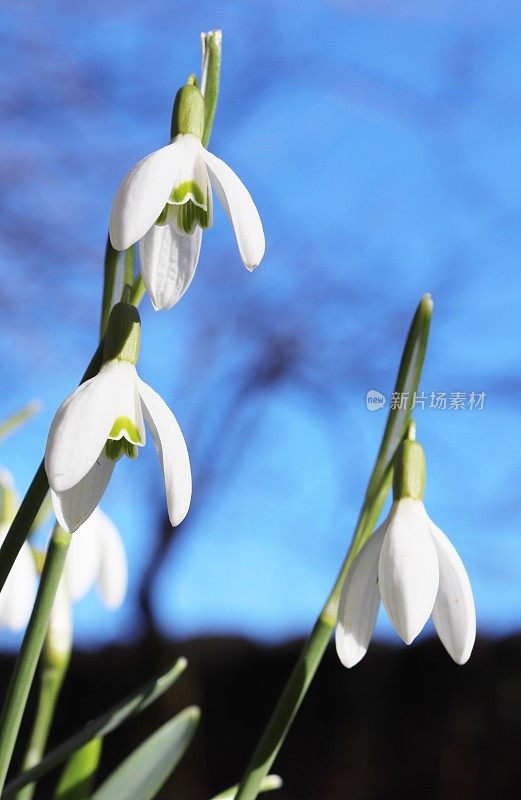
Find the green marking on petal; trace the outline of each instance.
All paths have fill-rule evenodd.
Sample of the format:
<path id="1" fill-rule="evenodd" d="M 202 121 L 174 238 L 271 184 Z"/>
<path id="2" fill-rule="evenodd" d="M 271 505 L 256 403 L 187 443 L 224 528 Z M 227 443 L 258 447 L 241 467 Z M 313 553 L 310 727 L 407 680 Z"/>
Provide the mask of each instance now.
<path id="1" fill-rule="evenodd" d="M 117 461 L 124 455 L 132 459 L 138 458 L 138 450 L 137 446 L 131 443 L 124 438 L 116 440 L 110 439 L 106 441 L 105 450 L 106 456 L 113 461 Z"/>
<path id="2" fill-rule="evenodd" d="M 161 226 L 166 224 L 167 222 L 168 213 L 169 207 L 167 203 L 165 206 L 158 217 L 155 223 L 156 225 L 160 225 Z"/>
<path id="3" fill-rule="evenodd" d="M 209 219 L 208 210 L 198 206 L 195 206 L 195 212 L 197 219 L 198 223 L 202 229 L 208 228 L 209 224 Z"/>
<path id="4" fill-rule="evenodd" d="M 192 234 L 198 224 L 203 228 L 207 228 L 209 223 L 208 220 L 208 211 L 196 205 L 190 200 L 184 204 L 177 206 L 177 224 L 180 230 L 187 234 Z"/>
<path id="5" fill-rule="evenodd" d="M 132 444 L 138 445 L 142 444 L 141 436 L 137 427 L 134 422 L 127 417 L 123 417 L 121 416 L 116 419 L 109 434 L 108 439 L 118 440 L 125 439 Z"/>
<path id="6" fill-rule="evenodd" d="M 169 198 L 169 202 L 174 203 L 184 203 L 191 200 L 197 204 L 204 207 L 207 205 L 207 199 L 206 194 L 194 180 L 188 180 L 174 187 Z"/>

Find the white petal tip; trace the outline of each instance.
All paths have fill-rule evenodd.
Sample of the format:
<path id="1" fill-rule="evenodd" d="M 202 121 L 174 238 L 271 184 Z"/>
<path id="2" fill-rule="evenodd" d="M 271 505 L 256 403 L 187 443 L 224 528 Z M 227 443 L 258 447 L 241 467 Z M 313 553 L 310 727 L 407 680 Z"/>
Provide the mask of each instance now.
<path id="1" fill-rule="evenodd" d="M 341 624 L 337 624 L 335 634 L 335 639 L 337 654 L 343 666 L 350 669 L 360 662 L 367 652 L 367 648 L 359 645 L 352 636 L 347 633 Z"/>
<path id="2" fill-rule="evenodd" d="M 132 243 L 127 244 L 127 242 L 120 237 L 116 233 L 109 229 L 110 242 L 114 250 L 118 251 L 122 251 L 127 249 Z"/>
<path id="3" fill-rule="evenodd" d="M 412 643 L 416 638 L 419 632 L 414 634 L 408 633 L 405 634 L 398 631 L 399 634 L 403 641 L 406 645 L 411 645 Z"/>
<path id="4" fill-rule="evenodd" d="M 190 498 L 187 506 L 180 510 L 178 512 L 177 508 L 171 515 L 169 513 L 169 518 L 172 526 L 175 527 L 182 523 L 188 514 L 191 498 Z"/>

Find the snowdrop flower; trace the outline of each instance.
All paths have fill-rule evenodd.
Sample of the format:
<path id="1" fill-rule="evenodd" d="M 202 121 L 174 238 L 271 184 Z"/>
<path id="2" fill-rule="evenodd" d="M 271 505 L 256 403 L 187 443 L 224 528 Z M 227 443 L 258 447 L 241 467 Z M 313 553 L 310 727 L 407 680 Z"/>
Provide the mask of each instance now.
<path id="1" fill-rule="evenodd" d="M 35 564 L 29 544 L 24 543 L 15 561 L 12 569 L 0 594 L 0 627 L 6 627 L 13 631 L 22 630 L 26 625 L 30 616 L 36 591 L 37 579 L 37 573 Z M 9 529 L 9 524 L 2 524 L 0 528 L 0 546 L 2 545 Z"/>
<path id="2" fill-rule="evenodd" d="M 235 173 L 221 160 L 206 150 L 201 141 L 204 128 L 204 99 L 198 87 L 187 84 L 178 92 L 174 106 L 171 143 L 147 156 L 132 169 L 120 184 L 112 205 L 109 226 L 111 242 L 115 250 L 124 250 L 140 240 L 140 262 L 143 281 L 156 309 L 168 309 L 181 298 L 192 280 L 198 261 L 203 230 L 212 225 L 212 189 L 214 189 L 233 227 L 241 257 L 246 268 L 253 271 L 264 255 L 265 241 L 261 220 L 250 194 Z"/>
<path id="3" fill-rule="evenodd" d="M 127 590 L 127 561 L 124 546 L 118 529 L 105 513 L 98 506 L 92 514 L 75 532 L 70 544 L 65 565 L 65 582 L 70 599 L 73 603 L 84 597 L 95 585 L 107 609 L 116 609 L 122 604 Z"/>
<path id="4" fill-rule="evenodd" d="M 191 472 L 185 441 L 176 419 L 166 404 L 156 392 L 139 378 L 135 366 L 139 351 L 140 321 L 137 309 L 128 303 L 117 303 L 111 313 L 105 342 L 104 363 L 97 375 L 81 385 L 62 403 L 51 424 L 45 452 L 45 466 L 50 486 L 54 511 L 59 524 L 68 532 L 75 531 L 93 512 L 108 484 L 116 462 L 123 454 L 134 459 L 145 442 L 145 422 L 152 433 L 163 471 L 169 517 L 173 526 L 179 524 L 187 514 L 191 497 Z"/>
<path id="5" fill-rule="evenodd" d="M 373 533 L 354 559 L 341 593 L 336 631 L 336 648 L 340 659 L 345 666 L 352 667 L 365 656 L 374 627 L 381 598 L 392 624 L 407 645 L 421 632 L 430 615 L 443 645 L 456 663 L 464 664 L 470 656 L 476 633 L 476 615 L 471 586 L 461 559 L 445 534 L 429 517 L 422 502 L 425 477 L 425 461 L 422 447 L 414 441 L 406 440 L 401 445 L 395 463 L 393 488 L 394 500 L 389 514 L 381 526 Z"/>
<path id="6" fill-rule="evenodd" d="M 37 577 L 36 567 L 29 544 L 24 543 L 15 561 L 12 569 L 0 594 L 0 627 L 6 627 L 14 631 L 22 630 L 29 620 L 36 591 Z M 18 508 L 18 500 L 12 475 L 6 468 L 0 468 L 0 546 L 2 545 Z"/>

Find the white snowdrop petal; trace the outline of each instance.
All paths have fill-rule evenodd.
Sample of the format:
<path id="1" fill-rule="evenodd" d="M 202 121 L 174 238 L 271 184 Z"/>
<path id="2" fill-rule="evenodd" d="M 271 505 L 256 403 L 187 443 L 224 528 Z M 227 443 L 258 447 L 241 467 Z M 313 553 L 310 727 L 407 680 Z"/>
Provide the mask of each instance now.
<path id="1" fill-rule="evenodd" d="M 176 199 L 181 204 L 190 198 L 197 206 L 206 207 L 206 199 L 204 195 L 207 184 L 207 175 L 204 161 L 202 155 L 204 151 L 200 140 L 192 134 L 179 134 L 175 139 L 175 146 L 179 153 L 179 163 L 176 173 L 175 180 L 171 188 L 175 197 L 175 190 L 181 188 L 185 189 L 190 187 L 195 188 L 195 193 L 191 191 Z M 204 197 L 200 198 L 198 189 Z"/>
<path id="2" fill-rule="evenodd" d="M 98 375 L 79 386 L 60 406 L 52 422 L 48 436 L 45 454 L 45 467 L 51 488 L 58 493 L 65 492 L 73 487 L 91 470 L 107 438 L 115 419 L 119 401 L 117 363 L 112 361 L 103 365 Z"/>
<path id="3" fill-rule="evenodd" d="M 90 516 L 98 504 L 110 480 L 116 463 L 108 458 L 103 449 L 89 471 L 77 484 L 65 491 L 60 492 L 50 489 L 54 512 L 59 523 L 63 529 L 69 532 L 76 531 Z"/>
<path id="4" fill-rule="evenodd" d="M 456 663 L 464 665 L 470 656 L 476 638 L 476 615 L 473 595 L 469 579 L 462 561 L 454 547 L 442 530 L 430 521 L 430 531 L 438 554 L 440 578 L 438 592 L 432 613 L 433 622 L 440 638 L 447 651 Z"/>
<path id="5" fill-rule="evenodd" d="M 374 628 L 380 602 L 380 594 L 378 586 L 378 563 L 385 532 L 385 522 L 371 536 L 354 559 L 343 587 L 340 599 L 335 636 L 337 653 L 342 663 L 349 668 L 358 663 L 366 653 Z"/>
<path id="6" fill-rule="evenodd" d="M 122 539 L 117 528 L 113 523 L 103 512 L 99 511 L 101 557 L 100 562 L 100 570 L 98 578 L 98 586 L 99 592 L 106 606 L 110 609 L 116 609 L 121 605 L 126 595 L 128 580 L 128 571 L 126 554 Z"/>
<path id="7" fill-rule="evenodd" d="M 65 655 L 69 653 L 72 647 L 73 629 L 71 601 L 65 577 L 62 577 L 59 583 L 50 616 L 47 636 L 51 647 L 55 654 L 60 654 Z"/>
<path id="8" fill-rule="evenodd" d="M 153 225 L 140 242 L 140 264 L 144 285 L 156 310 L 168 309 L 177 303 L 190 285 L 198 262 L 202 238 L 202 230 L 198 225 L 192 235 L 179 234 L 170 224 L 160 226 Z"/>
<path id="9" fill-rule="evenodd" d="M 183 520 L 187 513 L 190 505 L 192 484 L 189 457 L 183 435 L 175 417 L 167 405 L 157 393 L 140 379 L 139 383 L 145 421 L 151 432 L 155 442 L 164 476 L 169 517 L 173 526 L 177 525 Z"/>
<path id="10" fill-rule="evenodd" d="M 438 590 L 439 578 L 438 556 L 428 526 L 429 519 L 421 501 L 404 498 L 394 503 L 388 518 L 387 529 L 380 556 L 378 573 L 381 597 L 390 620 L 405 643 L 410 644 L 423 628 L 432 611 Z"/>
<path id="11" fill-rule="evenodd" d="M 0 595 L 0 627 L 6 627 L 14 631 L 22 630 L 26 625 L 30 617 L 36 592 L 37 574 L 34 560 L 29 545 L 24 543 L 16 559 Z M 3 530 L 0 533 L 0 545 L 2 544 L 8 530 L 8 526 L 2 526 Z"/>
<path id="12" fill-rule="evenodd" d="M 100 570 L 101 552 L 99 525 L 100 509 L 96 508 L 86 521 L 73 533 L 65 563 L 65 572 L 67 588 L 72 601 L 76 602 L 88 593 L 94 585 Z"/>
<path id="13" fill-rule="evenodd" d="M 247 189 L 237 176 L 224 161 L 205 150 L 204 157 L 212 186 L 216 192 L 232 224 L 243 263 L 249 270 L 253 270 L 261 261 L 265 250 L 265 239 L 261 220 L 255 205 Z"/>
<path id="14" fill-rule="evenodd" d="M 128 173 L 118 188 L 112 206 L 109 223 L 111 243 L 116 250 L 124 250 L 137 241 L 147 232 L 159 216 L 167 201 L 176 179 L 183 155 L 182 150 L 174 142 L 154 152 L 143 159 Z"/>
<path id="15" fill-rule="evenodd" d="M 116 362 L 113 365 L 115 389 L 118 395 L 118 404 L 114 420 L 129 420 L 137 431 L 139 441 L 135 441 L 135 431 L 129 431 L 124 425 L 117 435 L 111 438 L 120 439 L 124 437 L 131 440 L 140 447 L 146 443 L 146 436 L 139 392 L 137 371 L 134 365 L 125 361 Z"/>

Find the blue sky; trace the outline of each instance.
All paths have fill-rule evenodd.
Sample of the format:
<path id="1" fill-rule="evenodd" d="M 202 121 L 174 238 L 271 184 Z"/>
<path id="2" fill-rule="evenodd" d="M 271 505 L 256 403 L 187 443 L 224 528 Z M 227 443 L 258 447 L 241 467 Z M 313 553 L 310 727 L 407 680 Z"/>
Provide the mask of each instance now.
<path id="1" fill-rule="evenodd" d="M 39 417 L 2 445 L 1 462 L 10 467 L 23 491 L 39 461 L 52 414 L 80 376 L 95 344 L 108 211 L 119 180 L 138 159 L 167 142 L 172 99 L 179 85 L 199 64 L 199 31 L 223 28 L 222 89 L 211 149 L 233 167 L 252 191 L 265 225 L 268 252 L 253 276 L 243 269 L 225 215 L 218 211 L 213 229 L 206 234 L 198 272 L 189 292 L 171 313 L 156 313 L 144 302 L 141 375 L 167 399 L 184 429 L 194 465 L 194 507 L 161 566 L 153 591 L 158 625 L 173 636 L 225 631 L 272 641 L 303 633 L 312 625 L 348 544 L 384 423 L 383 412 L 369 413 L 364 402 L 368 390 L 391 391 L 405 333 L 420 295 L 430 290 L 436 304 L 422 387 L 425 392 L 487 392 L 483 411 L 419 411 L 416 425 L 428 458 L 427 508 L 461 553 L 472 579 L 481 631 L 495 635 L 518 629 L 521 615 L 521 552 L 519 486 L 519 320 L 521 221 L 520 96 L 521 11 L 516 3 L 454 2 L 313 2 L 187 3 L 90 3 L 87 7 L 58 2 L 49 8 L 6 1 L 1 25 L 0 72 L 0 227 L 2 415 L 36 396 L 45 404 Z M 137 623 L 136 591 L 165 507 L 154 450 L 149 447 L 135 463 L 120 463 L 102 505 L 124 532 L 131 566 L 131 592 L 121 612 L 102 612 L 94 596 L 76 606 L 77 637 L 84 646 L 131 635 Z M 377 626 L 380 636 L 394 637 L 383 615 Z"/>

